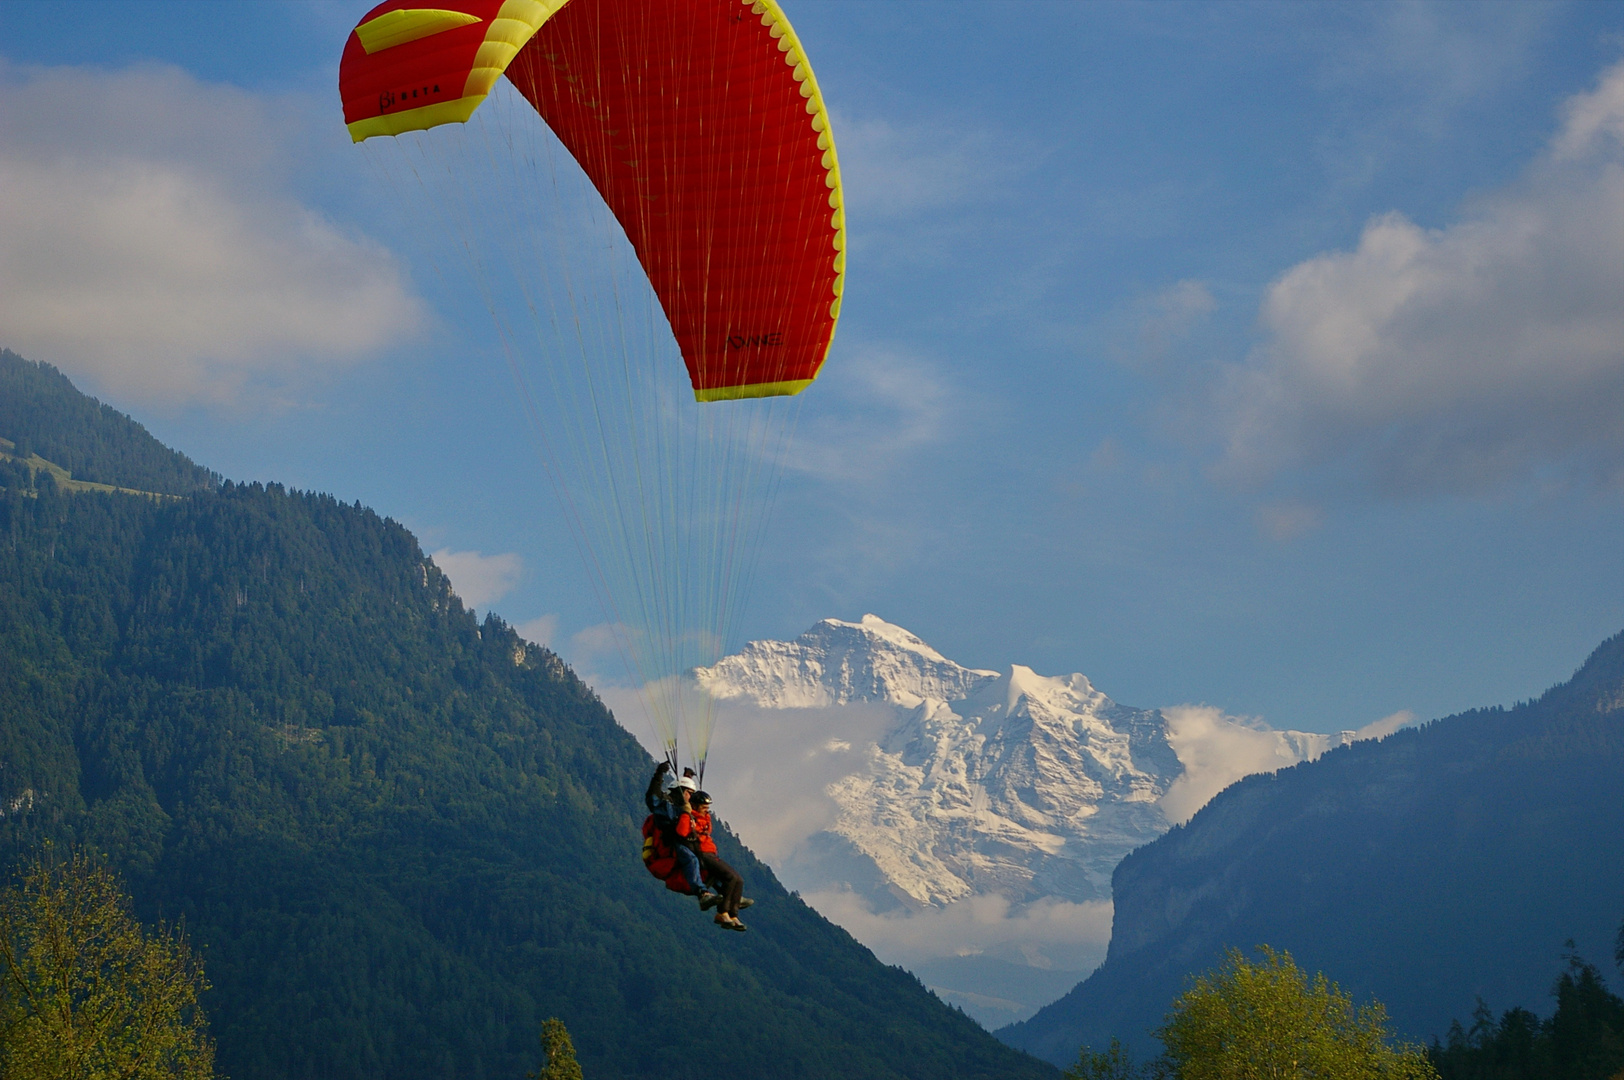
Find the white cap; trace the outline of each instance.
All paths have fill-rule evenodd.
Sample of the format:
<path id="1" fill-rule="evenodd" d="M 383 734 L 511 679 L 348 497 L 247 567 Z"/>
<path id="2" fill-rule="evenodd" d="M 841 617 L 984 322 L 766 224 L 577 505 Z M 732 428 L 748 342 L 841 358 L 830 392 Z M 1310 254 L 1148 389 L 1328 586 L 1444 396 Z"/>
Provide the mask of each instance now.
<path id="1" fill-rule="evenodd" d="M 674 783 L 673 787 L 685 789 L 691 791 L 697 790 L 698 785 L 694 778 L 685 776 L 679 779 Z"/>

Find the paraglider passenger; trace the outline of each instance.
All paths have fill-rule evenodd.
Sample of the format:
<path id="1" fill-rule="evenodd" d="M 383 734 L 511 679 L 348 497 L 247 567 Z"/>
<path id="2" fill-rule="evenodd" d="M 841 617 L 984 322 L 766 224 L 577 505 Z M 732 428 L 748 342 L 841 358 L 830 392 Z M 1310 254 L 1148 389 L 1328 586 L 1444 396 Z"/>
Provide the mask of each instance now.
<path id="1" fill-rule="evenodd" d="M 678 870 L 689 886 L 687 893 L 698 896 L 702 908 L 707 909 L 716 902 L 716 897 L 705 887 L 700 861 L 696 850 L 681 839 L 683 835 L 679 830 L 680 823 L 690 814 L 689 797 L 698 788 L 693 778 L 684 776 L 669 787 L 665 808 L 652 811 L 661 827 L 668 830 L 670 845 L 676 858 Z M 651 781 L 651 790 L 660 777 L 657 772 L 655 781 Z"/>
<path id="2" fill-rule="evenodd" d="M 746 926 L 738 918 L 739 908 L 748 904 L 742 899 L 743 878 L 719 856 L 712 836 L 711 797 L 705 791 L 697 791 L 687 800 L 688 812 L 677 819 L 675 830 L 684 847 L 690 844 L 697 849 L 698 859 L 711 885 L 715 887 L 720 897 L 714 922 L 719 926 L 737 931 L 746 931 Z"/>

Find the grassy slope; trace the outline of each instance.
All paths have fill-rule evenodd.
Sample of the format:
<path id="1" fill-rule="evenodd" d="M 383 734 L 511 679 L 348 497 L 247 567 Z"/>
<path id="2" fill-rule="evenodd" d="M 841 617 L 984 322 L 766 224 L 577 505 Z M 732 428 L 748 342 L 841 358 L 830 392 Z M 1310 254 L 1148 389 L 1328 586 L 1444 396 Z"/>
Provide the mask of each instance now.
<path id="1" fill-rule="evenodd" d="M 22 441 L 26 458 L 36 454 L 70 473 L 78 481 L 170 494 L 210 490 L 218 484 L 219 477 L 162 444 L 134 419 L 78 391 L 61 372 L 47 364 L 31 362 L 8 350 L 0 347 L 0 434 L 10 452 Z"/>

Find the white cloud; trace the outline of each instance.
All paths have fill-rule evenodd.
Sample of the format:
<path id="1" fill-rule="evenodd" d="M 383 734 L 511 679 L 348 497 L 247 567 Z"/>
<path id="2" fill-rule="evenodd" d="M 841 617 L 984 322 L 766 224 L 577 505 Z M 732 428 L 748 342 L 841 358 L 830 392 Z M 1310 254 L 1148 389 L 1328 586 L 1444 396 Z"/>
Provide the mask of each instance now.
<path id="1" fill-rule="evenodd" d="M 1262 725 L 1227 715 L 1216 707 L 1184 705 L 1163 709 L 1170 744 L 1186 769 L 1159 802 L 1171 822 L 1186 821 L 1222 789 L 1245 776 L 1275 770 L 1295 763 L 1299 759 L 1293 748 L 1280 739 L 1278 733 Z"/>
<path id="2" fill-rule="evenodd" d="M 836 116 L 834 126 L 841 163 L 842 180 L 849 193 L 848 205 L 860 207 L 864 216 L 879 220 L 909 217 L 950 208 L 994 194 L 1025 169 L 1028 156 L 988 131 L 942 122 L 925 122 L 900 126 L 887 119 L 849 119 Z"/>
<path id="3" fill-rule="evenodd" d="M 515 625 L 513 628 L 520 637 L 529 642 L 545 647 L 551 647 L 557 634 L 559 625 L 559 616 L 555 614 L 547 614 Z"/>
<path id="4" fill-rule="evenodd" d="M 1110 330 L 1114 341 L 1112 350 L 1120 361 L 1130 365 L 1154 370 L 1164 366 L 1174 358 L 1175 348 L 1186 340 L 1197 327 L 1217 309 L 1217 303 L 1206 283 L 1191 279 L 1178 282 L 1149 297 L 1131 303 L 1113 322 L 1118 325 Z"/>
<path id="5" fill-rule="evenodd" d="M 1624 143 L 1624 62 L 1604 73 L 1593 91 L 1575 96 L 1566 103 L 1563 126 L 1553 142 L 1553 157 L 1562 162 L 1578 160 L 1616 150 Z"/>
<path id="6" fill-rule="evenodd" d="M 871 347 L 845 365 L 843 371 L 825 376 L 819 401 L 804 413 L 785 467 L 829 480 L 869 483 L 880 482 L 913 451 L 943 440 L 958 405 L 955 393 L 933 365 L 918 357 Z"/>
<path id="7" fill-rule="evenodd" d="M 1401 710 L 1356 730 L 1353 734 L 1354 742 L 1369 739 L 1381 739 L 1403 728 L 1413 726 L 1417 721 L 1416 715 L 1411 710 Z"/>
<path id="8" fill-rule="evenodd" d="M 804 893 L 802 898 L 827 918 L 841 926 L 886 962 L 911 967 L 937 958 L 991 955 L 1042 970 L 1052 967 L 1088 971 L 1102 959 L 1110 938 L 1113 905 L 1108 901 L 1074 903 L 1049 897 L 1027 905 L 1012 905 L 1006 898 L 994 894 L 973 896 L 941 908 L 876 914 L 851 891 Z"/>
<path id="9" fill-rule="evenodd" d="M 1294 540 L 1317 529 L 1323 521 L 1323 513 L 1316 507 L 1300 502 L 1283 502 L 1264 505 L 1257 510 L 1257 518 L 1260 529 L 1272 539 L 1282 542 Z"/>
<path id="10" fill-rule="evenodd" d="M 622 623 L 605 622 L 586 627 L 571 634 L 568 640 L 567 659 L 584 680 L 603 693 L 614 687 L 620 687 L 629 674 L 626 665 L 634 631 Z M 602 668 L 606 663 L 609 670 L 608 674 Z M 638 692 L 632 689 L 631 694 L 635 697 Z"/>
<path id="11" fill-rule="evenodd" d="M 1515 3 L 1440 4 L 1407 0 L 1369 7 L 1359 13 L 1370 19 L 1368 32 L 1338 36 L 1325 73 L 1328 89 L 1344 91 L 1352 101 L 1362 90 L 1366 103 L 1372 86 L 1392 87 L 1394 104 L 1366 123 L 1399 124 L 1429 132 L 1443 131 L 1463 110 L 1491 98 L 1527 71 L 1533 43 L 1540 39 L 1553 11 L 1546 5 Z"/>
<path id="12" fill-rule="evenodd" d="M 1214 706 L 1184 705 L 1161 709 L 1166 721 L 1169 743 L 1185 770 L 1158 802 L 1170 822 L 1183 823 L 1226 787 L 1248 775 L 1270 772 L 1315 758 L 1334 747 L 1361 740 L 1384 737 L 1415 722 L 1414 714 L 1405 709 L 1353 731 L 1324 734 L 1272 729 L 1256 719 L 1229 715 Z"/>
<path id="13" fill-rule="evenodd" d="M 487 556 L 477 551 L 456 551 L 446 548 L 434 552 L 431 557 L 434 562 L 449 578 L 457 594 L 468 608 L 487 608 L 510 592 L 519 582 L 523 567 L 522 557 L 515 553 L 505 553 Z"/>
<path id="14" fill-rule="evenodd" d="M 177 69 L 149 67 L 120 71 L 0 68 L 0 297 L 0 343 L 126 396 L 164 403 L 232 402 L 251 388 L 276 386 L 335 364 L 354 363 L 422 325 L 423 314 L 389 251 L 336 225 L 288 194 L 282 152 L 295 133 L 286 105 L 228 86 L 201 83 Z"/>
<path id="15" fill-rule="evenodd" d="M 1393 212 L 1369 221 L 1355 250 L 1324 253 L 1293 267 L 1269 287 L 1260 314 L 1267 341 L 1242 363 L 1228 369 L 1216 402 L 1225 446 L 1219 473 L 1254 482 L 1292 468 L 1325 469 L 1359 486 L 1390 494 L 1485 491 L 1552 470 L 1605 483 L 1624 482 L 1624 212 L 1624 63 L 1604 72 L 1595 91 L 1570 101 L 1561 131 L 1517 183 L 1469 204 L 1455 225 L 1428 230 Z"/>

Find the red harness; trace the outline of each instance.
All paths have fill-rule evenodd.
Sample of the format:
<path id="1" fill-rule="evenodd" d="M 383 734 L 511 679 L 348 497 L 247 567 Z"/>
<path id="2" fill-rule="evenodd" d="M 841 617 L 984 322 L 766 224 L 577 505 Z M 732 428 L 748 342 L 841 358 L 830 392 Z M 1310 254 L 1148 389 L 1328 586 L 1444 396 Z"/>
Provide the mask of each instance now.
<path id="1" fill-rule="evenodd" d="M 642 827 L 643 842 L 642 849 L 642 859 L 645 866 L 653 876 L 662 880 L 669 890 L 687 894 L 693 891 L 694 885 L 689 883 L 679 868 L 675 853 L 662 829 L 656 821 L 654 815 L 650 814 L 646 817 Z"/>

